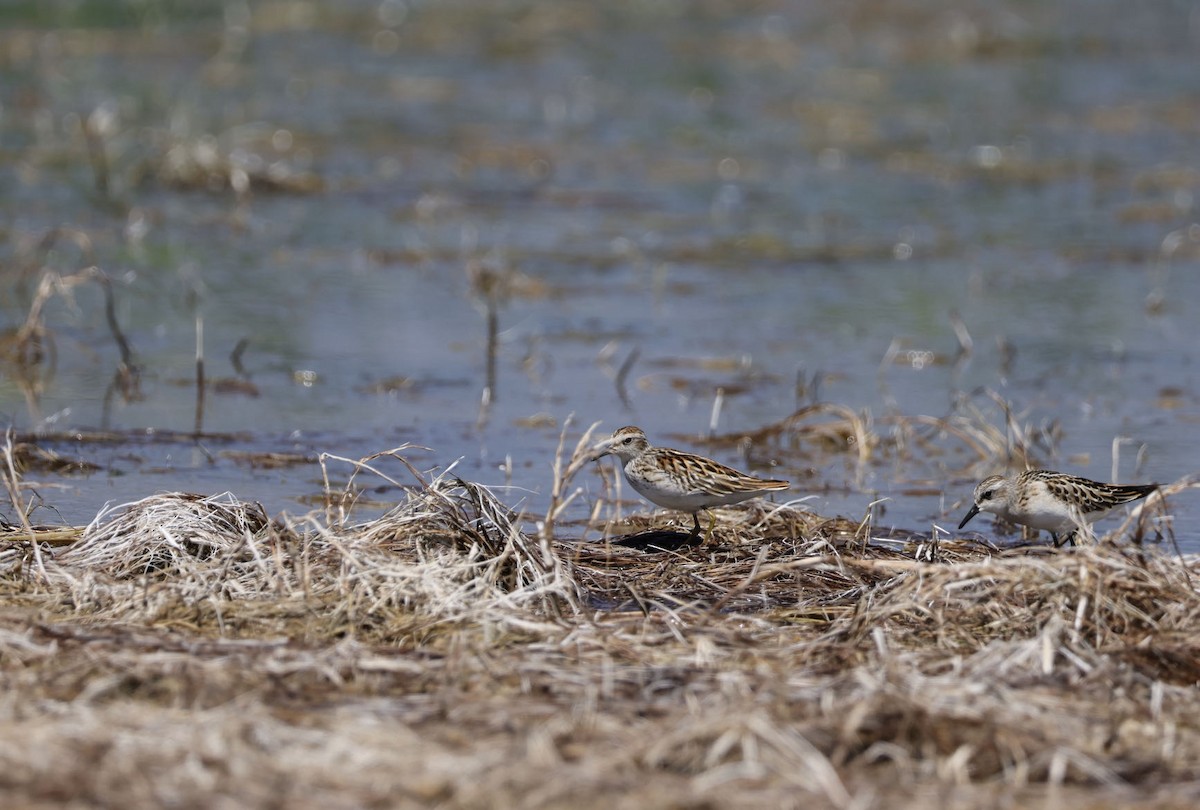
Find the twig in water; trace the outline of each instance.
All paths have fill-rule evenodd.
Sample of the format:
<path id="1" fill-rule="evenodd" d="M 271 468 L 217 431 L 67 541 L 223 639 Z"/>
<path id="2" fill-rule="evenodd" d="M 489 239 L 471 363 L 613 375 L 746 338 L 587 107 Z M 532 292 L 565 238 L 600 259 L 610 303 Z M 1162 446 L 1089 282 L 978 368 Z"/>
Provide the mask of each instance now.
<path id="1" fill-rule="evenodd" d="M 472 261 L 467 268 L 469 282 L 473 291 L 481 298 L 485 316 L 486 328 L 485 362 L 486 366 L 485 381 L 485 389 L 488 393 L 487 402 L 494 401 L 496 397 L 498 341 L 498 311 L 501 304 L 509 295 L 509 273 L 488 267 L 477 261 Z"/>
<path id="2" fill-rule="evenodd" d="M 117 321 L 115 311 L 115 300 L 110 277 L 97 266 L 91 266 L 80 273 L 98 282 L 104 292 L 106 321 L 120 352 L 121 358 L 111 384 L 105 396 L 104 411 L 104 420 L 106 424 L 113 392 L 120 391 L 125 402 L 133 401 L 141 398 L 140 387 L 140 369 L 135 361 L 135 355 L 129 342 L 124 335 Z"/>
<path id="3" fill-rule="evenodd" d="M 640 348 L 635 346 L 630 352 L 620 366 L 615 377 L 615 385 L 618 396 L 623 406 L 627 409 L 633 409 L 629 400 L 625 383 L 629 373 L 640 356 Z"/>
<path id="4" fill-rule="evenodd" d="M 43 350 L 51 336 L 45 326 L 43 311 L 46 304 L 55 293 L 64 294 L 74 283 L 54 273 L 47 273 L 41 279 L 25 320 L 21 327 L 17 330 L 14 341 L 16 362 L 23 367 L 32 367 L 40 365 L 44 359 Z"/>
<path id="5" fill-rule="evenodd" d="M 1110 481 L 1115 482 L 1119 481 L 1119 471 L 1120 445 L 1131 443 L 1132 439 L 1128 437 L 1114 436 L 1111 446 L 1111 450 L 1112 464 Z"/>
<path id="6" fill-rule="evenodd" d="M 497 355 L 498 317 L 496 302 L 494 296 L 489 296 L 487 300 L 486 327 L 486 386 L 491 398 L 495 397 L 497 381 L 496 366 Z"/>
<path id="7" fill-rule="evenodd" d="M 953 362 L 953 371 L 956 376 L 965 368 L 973 353 L 973 341 L 965 323 L 957 311 L 951 311 L 949 317 L 950 323 L 955 335 L 958 345 Z"/>
<path id="8" fill-rule="evenodd" d="M 196 437 L 200 436 L 203 430 L 205 403 L 205 376 L 203 338 L 203 315 L 197 312 L 196 319 L 196 388 L 194 433 Z"/>
<path id="9" fill-rule="evenodd" d="M 15 340 L 15 355 L 17 364 L 27 367 L 38 366 L 44 361 L 44 347 L 53 347 L 52 337 L 44 322 L 44 309 L 48 301 L 56 295 L 69 297 L 75 286 L 88 281 L 95 281 L 100 284 L 105 296 L 105 315 L 110 330 L 118 347 L 121 357 L 113 382 L 105 396 L 107 409 L 114 390 L 120 390 L 127 401 L 140 398 L 138 371 L 131 346 L 117 323 L 111 280 L 99 267 L 93 265 L 65 278 L 51 271 L 43 275 L 25 320 L 17 332 Z"/>
<path id="10" fill-rule="evenodd" d="M 715 395 L 710 415 L 710 419 L 708 431 L 708 438 L 710 439 L 715 435 L 721 412 L 723 406 L 724 394 L 724 388 L 718 387 Z"/>
<path id="11" fill-rule="evenodd" d="M 231 364 L 238 376 L 248 380 L 250 375 L 242 364 L 242 357 L 250 341 L 248 338 L 242 338 L 236 344 L 230 355 L 230 360 Z"/>
<path id="12" fill-rule="evenodd" d="M 1141 476 L 1143 468 L 1145 464 L 1148 453 L 1148 445 L 1144 443 L 1140 446 L 1135 458 L 1135 464 L 1133 472 L 1133 476 L 1136 478 Z"/>
<path id="13" fill-rule="evenodd" d="M 797 370 L 795 385 L 795 409 L 798 410 L 804 407 L 806 401 L 810 404 L 815 405 L 819 402 L 820 386 L 824 379 L 825 375 L 822 371 L 814 371 L 811 376 L 806 375 L 805 369 L 801 368 Z"/>
<path id="14" fill-rule="evenodd" d="M 480 430 L 486 425 L 490 411 L 491 398 L 492 390 L 485 386 L 481 394 L 480 405 L 480 409 L 477 417 L 476 428 Z"/>
<path id="15" fill-rule="evenodd" d="M 93 266 L 84 271 L 101 284 L 105 298 L 105 314 L 107 323 L 120 351 L 122 364 L 131 369 L 136 369 L 134 352 L 119 326 L 115 313 L 115 300 L 110 277 L 98 267 Z"/>
<path id="16" fill-rule="evenodd" d="M 1012 374 L 1017 354 L 1017 349 L 1005 336 L 1001 335 L 995 339 L 1000 356 L 999 370 L 1001 377 L 1008 377 Z"/>
<path id="17" fill-rule="evenodd" d="M 105 199 L 109 196 L 110 188 L 109 177 L 110 171 L 104 137 L 105 131 L 109 126 L 110 113 L 101 106 L 92 111 L 88 116 L 83 129 L 97 193 Z"/>
<path id="18" fill-rule="evenodd" d="M 951 311 L 949 318 L 951 326 L 954 332 L 959 345 L 956 354 L 958 357 L 971 355 L 973 351 L 973 340 L 962 317 L 955 311 Z"/>

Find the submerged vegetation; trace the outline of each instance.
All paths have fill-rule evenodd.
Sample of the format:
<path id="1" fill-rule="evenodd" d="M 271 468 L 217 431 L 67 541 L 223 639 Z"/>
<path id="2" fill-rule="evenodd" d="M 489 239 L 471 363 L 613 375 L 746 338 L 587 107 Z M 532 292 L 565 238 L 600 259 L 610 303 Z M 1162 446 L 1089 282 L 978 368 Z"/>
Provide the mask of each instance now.
<path id="1" fill-rule="evenodd" d="M 73 538 L 41 540 L 37 526 L 4 530 L 0 671 L 8 701 L 0 720 L 7 746 L 5 792 L 10 801 L 81 800 L 128 806 L 172 804 L 355 807 L 378 803 L 470 807 L 790 806 L 848 808 L 992 805 L 1001 792 L 1021 804 L 1051 801 L 1058 807 L 1191 806 L 1200 784 L 1199 560 L 1142 544 L 1128 525 L 1105 543 L 1068 552 L 923 536 L 883 535 L 867 520 L 826 519 L 787 502 L 721 509 L 713 542 L 664 550 L 635 546 L 611 524 L 597 537 L 555 527 L 554 516 L 587 463 L 588 431 L 557 466 L 552 513 L 532 522 L 486 488 L 445 471 L 430 478 L 406 461 L 407 446 L 357 462 L 343 490 L 328 486 L 324 511 L 276 519 L 234 496 L 157 495 L 103 513 Z M 357 478 L 378 478 L 400 493 L 397 506 L 376 519 L 354 520 Z M 6 478 L 15 509 L 22 510 L 10 444 Z M 652 522 L 634 516 L 618 524 L 631 532 Z"/>

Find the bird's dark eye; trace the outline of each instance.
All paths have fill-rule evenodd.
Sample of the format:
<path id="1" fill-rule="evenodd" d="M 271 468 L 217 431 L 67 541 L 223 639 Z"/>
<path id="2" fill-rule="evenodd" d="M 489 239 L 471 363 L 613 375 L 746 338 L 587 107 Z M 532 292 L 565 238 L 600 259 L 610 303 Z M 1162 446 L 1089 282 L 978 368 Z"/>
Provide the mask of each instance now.
<path id="1" fill-rule="evenodd" d="M 988 490 L 981 495 L 980 500 L 982 501 L 986 501 L 991 499 L 995 493 L 995 490 Z"/>
<path id="2" fill-rule="evenodd" d="M 623 444 L 631 444 L 633 440 L 633 437 L 627 437 L 623 442 Z"/>

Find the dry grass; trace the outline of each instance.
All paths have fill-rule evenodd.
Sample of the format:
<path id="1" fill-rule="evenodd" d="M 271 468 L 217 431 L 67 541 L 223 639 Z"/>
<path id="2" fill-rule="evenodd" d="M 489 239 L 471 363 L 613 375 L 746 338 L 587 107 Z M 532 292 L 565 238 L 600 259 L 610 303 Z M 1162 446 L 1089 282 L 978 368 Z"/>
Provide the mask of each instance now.
<path id="1" fill-rule="evenodd" d="M 1057 553 L 1038 548 L 1003 550 L 943 539 L 878 537 L 870 525 L 763 502 L 720 511 L 714 543 L 661 552 L 566 537 L 550 515 L 532 528 L 488 489 L 445 472 L 429 478 L 404 462 L 402 449 L 357 462 L 343 492 L 329 488 L 326 510 L 297 519 L 270 519 L 260 506 L 229 496 L 160 495 L 104 512 L 69 547 L 40 546 L 41 566 L 29 564 L 29 537 L 3 541 L 26 564 L 9 566 L 0 584 L 0 731 L 4 796 L 13 805 L 109 804 L 126 806 L 297 807 L 900 807 L 1190 807 L 1200 798 L 1200 600 L 1193 585 L 1199 561 L 1124 541 Z M 361 474 L 401 487 L 400 503 L 378 519 L 354 521 L 354 482 Z M 566 464 L 556 463 L 555 505 L 569 498 L 585 440 Z M 399 462 L 404 481 L 382 471 Z M 634 516 L 623 530 L 652 524 Z"/>

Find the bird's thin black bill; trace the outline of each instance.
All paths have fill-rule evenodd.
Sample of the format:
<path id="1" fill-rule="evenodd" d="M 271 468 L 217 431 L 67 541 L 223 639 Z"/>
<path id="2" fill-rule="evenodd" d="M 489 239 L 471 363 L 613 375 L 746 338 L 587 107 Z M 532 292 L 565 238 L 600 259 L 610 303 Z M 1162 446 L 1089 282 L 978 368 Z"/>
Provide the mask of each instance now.
<path id="1" fill-rule="evenodd" d="M 958 525 L 959 530 L 963 529 L 968 522 L 980 511 L 977 505 L 974 504 Z"/>

